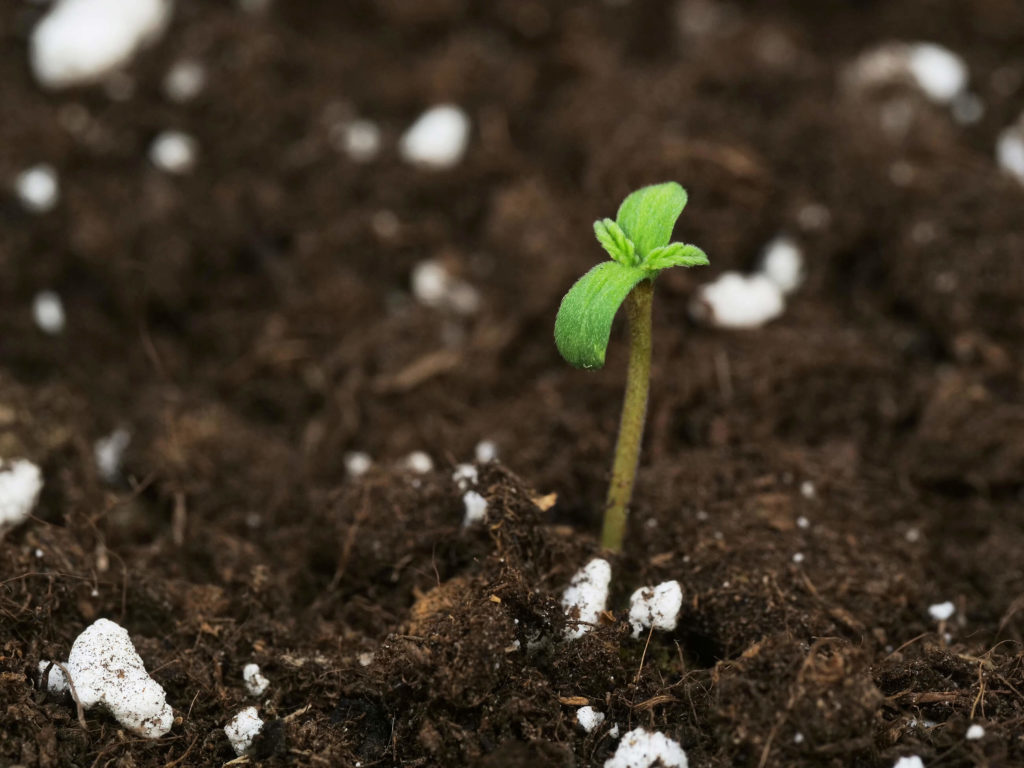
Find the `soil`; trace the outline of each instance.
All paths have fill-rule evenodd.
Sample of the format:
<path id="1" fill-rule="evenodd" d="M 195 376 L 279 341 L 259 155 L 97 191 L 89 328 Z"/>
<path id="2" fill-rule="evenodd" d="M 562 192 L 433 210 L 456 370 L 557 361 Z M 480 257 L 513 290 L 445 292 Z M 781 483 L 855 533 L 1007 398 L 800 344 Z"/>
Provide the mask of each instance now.
<path id="1" fill-rule="evenodd" d="M 120 102 L 98 87 L 49 95 L 35 85 L 27 68 L 27 33 L 46 7 L 12 0 L 0 6 L 0 179 L 44 160 L 60 170 L 63 199 L 50 215 L 26 214 L 11 193 L 0 196 L 0 454 L 37 461 L 47 483 L 33 519 L 0 541 L 0 765 L 41 766 L 217 766 L 235 758 L 221 728 L 241 708 L 255 703 L 268 723 L 247 762 L 273 766 L 600 766 L 616 749 L 610 727 L 659 729 L 683 745 L 693 766 L 891 766 L 900 756 L 919 755 L 927 766 L 1024 766 L 1024 569 L 1024 189 L 994 166 L 994 138 L 1024 107 L 1024 8 L 1012 0 L 744 3 L 418 0 L 277 2 L 266 14 L 245 14 L 227 2 L 180 0 L 169 33 L 130 67 L 135 93 Z M 711 268 L 665 272 L 655 296 L 655 358 L 649 422 L 625 551 L 613 557 L 612 599 L 599 627 L 568 643 L 559 597 L 575 571 L 593 557 L 624 375 L 623 332 L 616 330 L 603 371 L 576 372 L 559 359 L 550 334 L 560 295 L 601 255 L 589 228 L 635 186 L 674 178 L 691 192 L 676 235 L 707 250 Z M 154 742 L 132 737 L 100 710 L 81 729 L 72 702 L 36 690 L 39 659 L 65 659 L 75 636 L 99 616 L 123 624 L 178 715 L 171 733 Z M 694 325 L 687 308 L 696 286 L 727 269 L 752 269 L 764 243 L 785 230 L 805 248 L 808 276 L 780 319 L 757 331 L 725 332 Z M 985 113 L 967 126 L 905 86 L 867 96 L 844 88 L 844 71 L 862 50 L 889 39 L 939 41 L 965 58 Z M 470 149 L 458 168 L 433 173 L 408 167 L 394 149 L 400 132 L 428 105 L 458 102 L 474 121 Z M 484 307 L 470 318 L 419 305 L 409 294 L 411 268 L 433 257 L 480 290 Z M 676 578 L 685 591 L 678 631 L 632 639 L 625 616 L 632 590 Z M 463 499 L 450 474 L 484 438 L 497 444 L 501 461 L 481 466 L 477 489 L 489 502 L 487 526 L 462 530 Z M 148 141 L 169 126 L 193 133 L 202 151 L 194 174 L 170 178 L 147 164 Z M 332 145 L 331 126 L 348 113 L 380 121 L 384 150 L 373 163 L 354 163 Z M 161 94 L 162 75 L 182 56 L 203 61 L 209 85 L 193 103 L 174 105 Z M 93 442 L 120 426 L 132 431 L 121 482 L 104 483 L 93 461 Z M 54 338 L 33 326 L 31 298 L 45 288 L 62 295 L 69 327 Z M 259 701 L 246 696 L 240 670 L 256 661 L 272 685 Z M 376 465 L 363 479 L 346 477 L 343 454 L 366 450 Z M 400 462 L 413 449 L 431 453 L 438 470 L 414 476 Z M 607 717 L 591 735 L 574 722 L 583 698 Z M 894 103 L 906 122 L 898 137 L 880 126 Z M 949 599 L 957 612 L 937 623 L 927 609 Z M 964 738 L 969 723 L 985 725 L 982 740 Z"/>

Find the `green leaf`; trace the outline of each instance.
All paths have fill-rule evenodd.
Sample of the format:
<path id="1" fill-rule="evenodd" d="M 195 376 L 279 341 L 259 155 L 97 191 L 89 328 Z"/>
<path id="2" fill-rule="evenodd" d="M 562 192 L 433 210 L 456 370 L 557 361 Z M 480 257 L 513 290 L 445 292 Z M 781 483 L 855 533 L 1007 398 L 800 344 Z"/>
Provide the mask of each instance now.
<path id="1" fill-rule="evenodd" d="M 613 319 L 624 299 L 640 281 L 651 276 L 646 270 L 637 267 L 627 266 L 614 261 L 606 261 L 591 269 L 573 285 L 563 299 L 555 321 L 555 341 L 559 351 L 567 362 L 578 368 L 597 368 L 603 366 Z"/>
<path id="2" fill-rule="evenodd" d="M 676 242 L 668 245 L 653 249 L 648 255 L 643 264 L 644 268 L 650 270 L 659 270 L 677 266 L 688 267 L 708 265 L 709 261 L 705 253 L 697 246 Z"/>
<path id="3" fill-rule="evenodd" d="M 671 238 L 673 228 L 687 201 L 687 193 L 678 183 L 669 182 L 661 184 L 644 187 L 630 194 L 622 203 L 617 214 L 616 221 L 629 239 L 634 243 L 641 262 L 654 249 L 668 244 Z"/>
<path id="4" fill-rule="evenodd" d="M 594 231 L 597 239 L 612 259 L 626 266 L 635 266 L 636 262 L 635 251 L 635 245 L 628 238 L 616 222 L 610 219 L 607 218 L 594 222 Z"/>

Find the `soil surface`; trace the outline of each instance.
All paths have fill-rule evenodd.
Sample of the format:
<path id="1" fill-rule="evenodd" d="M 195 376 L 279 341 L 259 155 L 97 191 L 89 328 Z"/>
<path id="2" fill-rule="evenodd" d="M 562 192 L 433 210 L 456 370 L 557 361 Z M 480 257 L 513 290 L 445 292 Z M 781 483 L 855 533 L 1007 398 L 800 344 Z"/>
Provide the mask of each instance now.
<path id="1" fill-rule="evenodd" d="M 658 729 L 683 745 L 691 766 L 879 766 L 916 754 L 930 767 L 1024 766 L 1024 502 L 1024 189 L 994 164 L 995 136 L 1024 109 L 1024 7 L 1013 0 L 733 2 L 470 0 L 282 0 L 260 15 L 224 2 L 181 0 L 164 39 L 138 57 L 117 86 L 44 93 L 27 68 L 27 36 L 46 6 L 14 0 L 0 4 L 0 180 L 42 161 L 59 169 L 62 198 L 53 213 L 27 214 L 7 188 L 0 198 L 0 458 L 35 460 L 46 480 L 34 517 L 0 541 L 0 765 L 41 766 L 219 766 L 235 756 L 221 729 L 240 708 L 255 704 L 267 724 L 247 762 L 275 766 L 601 766 L 616 750 L 613 727 Z M 589 229 L 637 185 L 672 179 L 691 192 L 675 235 L 706 249 L 711 268 L 668 271 L 657 284 L 653 383 L 647 434 L 625 551 L 612 559 L 610 609 L 583 639 L 567 643 L 560 597 L 574 572 L 601 551 L 596 539 L 625 371 L 624 335 L 616 329 L 603 371 L 576 372 L 559 359 L 550 334 L 560 297 L 602 254 Z M 176 725 L 160 740 L 137 739 L 98 709 L 81 728 L 72 701 L 38 691 L 37 662 L 66 659 L 75 636 L 100 616 L 124 625 L 175 709 Z M 688 308 L 697 286 L 727 269 L 752 270 L 765 243 L 783 231 L 805 249 L 807 278 L 780 319 L 756 331 L 721 331 L 695 324 Z M 937 41 L 964 57 L 985 113 L 966 124 L 906 83 L 868 92 L 849 86 L 848 69 L 860 53 L 887 40 Z M 451 171 L 414 169 L 399 158 L 397 137 L 427 106 L 457 102 L 473 124 L 467 156 Z M 468 316 L 422 305 L 410 295 L 410 273 L 423 259 L 436 259 L 480 292 L 481 310 Z M 626 615 L 632 590 L 672 578 L 683 584 L 684 604 L 678 630 L 632 639 Z M 462 529 L 463 495 L 450 476 L 482 439 L 495 442 L 500 460 L 478 465 L 487 525 Z M 167 127 L 191 132 L 201 149 L 194 173 L 169 177 L 146 160 L 149 141 Z M 355 115 L 379 121 L 382 154 L 359 164 L 337 149 L 338 124 Z M 203 63 L 208 85 L 193 102 L 173 104 L 160 88 L 165 72 L 182 57 Z M 108 483 L 96 468 L 93 443 L 120 427 L 132 433 L 119 477 Z M 48 336 L 33 325 L 32 299 L 41 289 L 59 292 L 68 318 L 64 333 Z M 245 694 L 241 668 L 256 661 L 272 684 L 260 699 Z M 367 451 L 375 467 L 361 479 L 346 475 L 345 452 Z M 419 476 L 401 465 L 414 449 L 432 455 L 436 470 Z M 575 721 L 584 699 L 606 717 L 589 735 Z M 940 623 L 928 608 L 947 600 L 956 612 Z"/>

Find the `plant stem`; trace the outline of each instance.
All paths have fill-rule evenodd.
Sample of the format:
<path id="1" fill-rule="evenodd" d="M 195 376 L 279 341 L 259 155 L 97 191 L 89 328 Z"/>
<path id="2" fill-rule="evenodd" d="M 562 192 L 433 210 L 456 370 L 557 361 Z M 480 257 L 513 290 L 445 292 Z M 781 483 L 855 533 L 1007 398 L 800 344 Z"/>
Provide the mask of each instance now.
<path id="1" fill-rule="evenodd" d="M 653 280 L 642 280 L 625 299 L 630 335 L 630 352 L 625 393 L 602 531 L 602 546 L 616 551 L 621 550 L 639 457 L 645 422 L 649 387 L 652 340 L 651 315 L 653 295 Z"/>

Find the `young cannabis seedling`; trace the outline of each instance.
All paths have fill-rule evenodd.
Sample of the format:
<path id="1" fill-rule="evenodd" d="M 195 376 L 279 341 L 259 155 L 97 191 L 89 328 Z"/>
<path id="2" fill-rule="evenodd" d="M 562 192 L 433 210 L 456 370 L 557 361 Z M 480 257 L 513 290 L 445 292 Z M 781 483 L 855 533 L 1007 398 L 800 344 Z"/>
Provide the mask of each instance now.
<path id="1" fill-rule="evenodd" d="M 626 303 L 631 346 L 624 400 L 602 531 L 602 545 L 615 550 L 621 549 L 628 507 L 634 484 L 645 420 L 649 386 L 651 353 L 651 311 L 654 280 L 663 269 L 679 266 L 689 267 L 709 264 L 706 254 L 697 246 L 669 241 L 675 224 L 687 201 L 687 193 L 678 183 L 670 182 L 641 188 L 629 195 L 620 206 L 615 221 L 607 218 L 594 223 L 595 236 L 612 259 L 594 267 L 575 283 L 563 299 L 555 323 L 555 341 L 561 355 L 574 367 L 589 369 L 601 367 L 604 363 L 612 322 L 621 304 Z"/>

